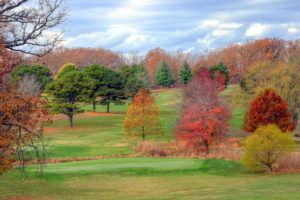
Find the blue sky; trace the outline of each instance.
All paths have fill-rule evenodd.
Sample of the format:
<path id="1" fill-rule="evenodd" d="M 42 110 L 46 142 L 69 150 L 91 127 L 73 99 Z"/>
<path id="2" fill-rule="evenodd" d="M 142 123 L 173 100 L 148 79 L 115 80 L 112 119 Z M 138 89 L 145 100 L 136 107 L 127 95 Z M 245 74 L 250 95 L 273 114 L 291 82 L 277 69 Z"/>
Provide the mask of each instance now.
<path id="1" fill-rule="evenodd" d="M 63 26 L 66 30 L 64 45 L 68 47 L 102 47 L 124 53 L 132 51 L 137 51 L 143 53 L 156 47 L 160 47 L 170 51 L 174 51 L 178 49 L 185 51 L 195 51 L 200 52 L 210 50 L 228 45 L 234 43 L 240 43 L 255 39 L 267 37 L 279 37 L 285 39 L 296 39 L 300 38 L 300 0 L 199 0 L 68 0 L 69 15 Z"/>

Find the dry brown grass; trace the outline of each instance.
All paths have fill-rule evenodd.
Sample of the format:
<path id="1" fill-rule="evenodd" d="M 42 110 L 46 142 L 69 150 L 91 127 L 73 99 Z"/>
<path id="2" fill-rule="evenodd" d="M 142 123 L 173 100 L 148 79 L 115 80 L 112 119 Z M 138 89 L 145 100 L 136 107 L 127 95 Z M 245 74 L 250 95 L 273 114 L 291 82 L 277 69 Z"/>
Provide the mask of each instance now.
<path id="1" fill-rule="evenodd" d="M 195 152 L 195 150 L 191 148 L 187 148 L 184 143 L 180 142 L 169 142 L 171 143 L 163 142 L 158 142 L 146 141 L 140 143 L 134 147 L 134 152 L 141 155 L 145 156 L 158 157 L 169 157 L 192 158 L 213 158 L 233 160 L 239 160 L 241 156 L 240 139 L 236 138 L 231 138 L 226 140 L 221 143 L 217 143 L 211 146 L 209 153 L 203 153 Z"/>

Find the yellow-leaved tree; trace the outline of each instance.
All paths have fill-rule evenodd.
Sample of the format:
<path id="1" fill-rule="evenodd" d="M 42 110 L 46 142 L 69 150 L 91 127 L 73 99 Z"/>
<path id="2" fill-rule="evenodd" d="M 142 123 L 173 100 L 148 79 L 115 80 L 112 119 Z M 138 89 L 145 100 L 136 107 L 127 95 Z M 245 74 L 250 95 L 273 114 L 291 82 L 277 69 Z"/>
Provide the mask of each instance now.
<path id="1" fill-rule="evenodd" d="M 158 107 L 155 103 L 154 99 L 151 95 L 150 91 L 146 89 L 140 89 L 136 95 L 133 102 L 128 109 L 126 117 L 123 123 L 125 134 L 127 138 L 134 138 L 141 137 L 145 141 L 146 136 L 153 135 L 163 135 L 164 131 L 159 120 L 159 115 Z"/>

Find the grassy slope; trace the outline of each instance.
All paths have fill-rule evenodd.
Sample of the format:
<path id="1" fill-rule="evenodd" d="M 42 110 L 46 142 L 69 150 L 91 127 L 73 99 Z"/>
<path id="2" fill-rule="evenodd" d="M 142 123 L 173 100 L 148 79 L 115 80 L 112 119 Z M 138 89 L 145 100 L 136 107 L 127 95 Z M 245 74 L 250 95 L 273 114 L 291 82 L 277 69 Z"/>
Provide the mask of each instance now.
<path id="1" fill-rule="evenodd" d="M 5 197 L 30 197 L 40 199 L 132 199 L 300 199 L 300 192 L 296 186 L 300 184 L 300 175 L 252 175 L 244 173 L 239 163 L 234 161 L 214 160 L 181 159 L 163 158 L 124 158 L 122 159 L 108 159 L 92 161 L 85 161 L 48 165 L 45 171 L 45 177 L 38 179 L 32 177 L 27 180 L 20 180 L 20 174 L 13 171 L 0 178 L 0 196 Z M 33 175 L 29 172 L 29 176 Z"/>
<path id="2" fill-rule="evenodd" d="M 90 161 L 74 162 L 48 165 L 45 171 L 45 178 L 37 179 L 33 174 L 32 168 L 29 172 L 30 178 L 24 181 L 16 169 L 0 177 L 0 198 L 11 197 L 31 197 L 39 199 L 300 199 L 300 193 L 297 187 L 300 183 L 300 175 L 250 175 L 243 172 L 238 162 L 219 160 L 204 160 L 160 158 L 125 158 L 121 159 L 109 159 Z M 63 119 L 54 121 L 52 133 L 47 134 L 51 148 L 51 157 L 70 157 L 104 155 L 123 154 L 130 154 L 132 150 L 123 136 L 122 121 L 128 105 L 112 106 L 112 111 L 123 115 L 101 117 L 97 116 L 80 117 L 75 120 L 75 128 L 71 130 L 67 128 L 67 120 Z M 161 140 L 172 140 L 172 129 L 176 121 L 179 107 L 178 103 L 180 98 L 177 91 L 168 90 L 160 92 L 155 92 L 156 100 L 160 107 L 162 121 L 167 131 L 166 136 L 154 139 Z M 240 130 L 244 111 L 240 109 L 233 109 L 232 125 L 229 136 L 245 136 Z M 222 95 L 225 100 L 230 100 L 234 87 L 229 87 Z M 99 111 L 104 111 L 105 107 L 99 106 Z M 92 109 L 88 105 L 87 110 Z"/>
<path id="3" fill-rule="evenodd" d="M 49 142 L 49 157 L 54 158 L 79 157 L 92 157 L 97 155 L 104 156 L 109 156 L 117 154 L 131 154 L 131 146 L 124 137 L 122 122 L 125 116 L 125 114 L 128 108 L 128 103 L 121 105 L 111 105 L 111 112 L 120 114 L 122 115 L 110 116 L 99 116 L 75 117 L 74 123 L 75 127 L 71 129 L 67 127 L 68 123 L 67 118 L 54 121 L 50 133 L 46 134 Z M 177 120 L 180 99 L 179 90 L 163 90 L 165 91 L 154 92 L 153 95 L 156 99 L 156 103 L 160 106 L 161 121 L 166 131 L 166 135 L 152 139 L 159 140 L 169 140 L 173 139 L 173 127 Z M 104 112 L 106 107 L 101 105 L 97 107 L 97 111 Z M 84 107 L 87 111 L 91 111 L 92 109 L 91 105 L 89 105 Z"/>

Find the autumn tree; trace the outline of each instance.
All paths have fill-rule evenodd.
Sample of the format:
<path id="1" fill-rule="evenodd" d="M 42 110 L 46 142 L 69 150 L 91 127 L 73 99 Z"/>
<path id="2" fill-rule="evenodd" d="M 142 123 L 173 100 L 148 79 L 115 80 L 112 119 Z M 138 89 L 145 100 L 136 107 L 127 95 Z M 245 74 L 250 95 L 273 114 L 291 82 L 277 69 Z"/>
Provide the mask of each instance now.
<path id="1" fill-rule="evenodd" d="M 181 70 L 180 70 L 179 74 L 179 78 L 181 83 L 185 84 L 189 83 L 192 79 L 192 72 L 190 67 L 188 63 L 186 62 L 184 62 L 184 63 Z"/>
<path id="2" fill-rule="evenodd" d="M 188 147 L 192 147 L 197 153 L 202 152 L 209 152 L 209 146 L 214 142 L 222 138 L 227 133 L 229 126 L 229 121 L 231 118 L 231 112 L 228 106 L 224 104 L 222 100 L 219 97 L 219 93 L 224 87 L 223 80 L 215 80 L 210 78 L 209 69 L 204 68 L 200 72 L 193 80 L 190 84 L 183 88 L 183 97 L 182 112 L 176 131 L 176 139 L 185 141 Z"/>
<path id="3" fill-rule="evenodd" d="M 67 115 L 69 119 L 69 123 L 70 127 L 73 127 L 73 115 L 84 112 L 81 106 L 80 102 L 84 102 L 88 99 L 91 92 L 95 86 L 95 83 L 82 72 L 77 71 L 73 71 L 66 74 L 48 85 L 46 90 L 53 98 L 51 104 L 51 110 L 55 113 L 59 113 Z"/>
<path id="4" fill-rule="evenodd" d="M 300 109 L 300 69 L 299 64 L 295 61 L 291 61 L 287 63 L 277 62 L 279 63 L 273 63 L 269 61 L 264 61 L 256 64 L 252 66 L 247 70 L 247 74 L 241 83 L 241 91 L 238 97 L 247 105 L 249 101 L 259 94 L 266 88 L 271 88 L 283 98 L 288 102 L 289 109 L 292 113 L 295 126 L 297 125 L 298 118 L 298 114 Z"/>
<path id="5" fill-rule="evenodd" d="M 53 73 L 57 72 L 61 66 L 67 63 L 74 63 L 80 69 L 94 64 L 107 67 L 111 69 L 116 69 L 121 66 L 125 64 L 125 59 L 123 55 L 117 52 L 112 51 L 108 49 L 100 48 L 87 48 L 83 47 L 73 48 L 60 47 L 55 49 L 47 55 L 40 57 L 32 57 L 27 61 L 30 63 L 37 63 L 46 65 L 50 68 Z"/>
<path id="6" fill-rule="evenodd" d="M 244 141 L 244 148 L 245 152 L 243 156 L 242 161 L 243 165 L 250 171 L 259 172 L 266 172 L 264 171 L 272 172 L 276 169 L 276 165 L 282 157 L 287 156 L 291 152 L 296 150 L 296 144 L 293 138 L 292 134 L 282 132 L 275 124 L 270 124 L 265 126 L 261 126 L 250 136 Z"/>
<path id="7" fill-rule="evenodd" d="M 267 89 L 258 96 L 253 100 L 245 117 L 243 128 L 248 132 L 253 132 L 260 126 L 270 124 L 274 124 L 278 126 L 283 132 L 295 130 L 295 126 L 293 122 L 292 115 L 288 110 L 288 105 L 286 101 L 285 101 L 271 89 Z"/>
<path id="8" fill-rule="evenodd" d="M 163 87 L 170 87 L 173 83 L 174 85 L 175 79 L 173 77 L 173 76 L 170 70 L 168 65 L 164 62 L 162 62 L 161 65 L 156 74 L 156 80 L 157 84 Z"/>
<path id="9" fill-rule="evenodd" d="M 208 152 L 211 144 L 223 138 L 226 134 L 230 125 L 229 121 L 231 118 L 231 113 L 229 108 L 225 106 L 221 105 L 216 107 L 208 108 L 201 105 L 193 104 L 183 111 L 180 118 L 179 124 L 176 130 L 177 139 L 185 141 L 188 147 L 192 147 L 197 153 L 202 152 Z"/>
<path id="10" fill-rule="evenodd" d="M 150 94 L 149 90 L 145 89 L 141 89 L 134 98 L 133 102 L 128 109 L 126 117 L 123 123 L 125 133 L 126 137 L 141 137 L 144 141 L 147 136 L 156 135 L 160 135 L 164 134 L 162 127 L 159 120 L 159 113 L 157 105 L 155 103 L 154 99 Z"/>

